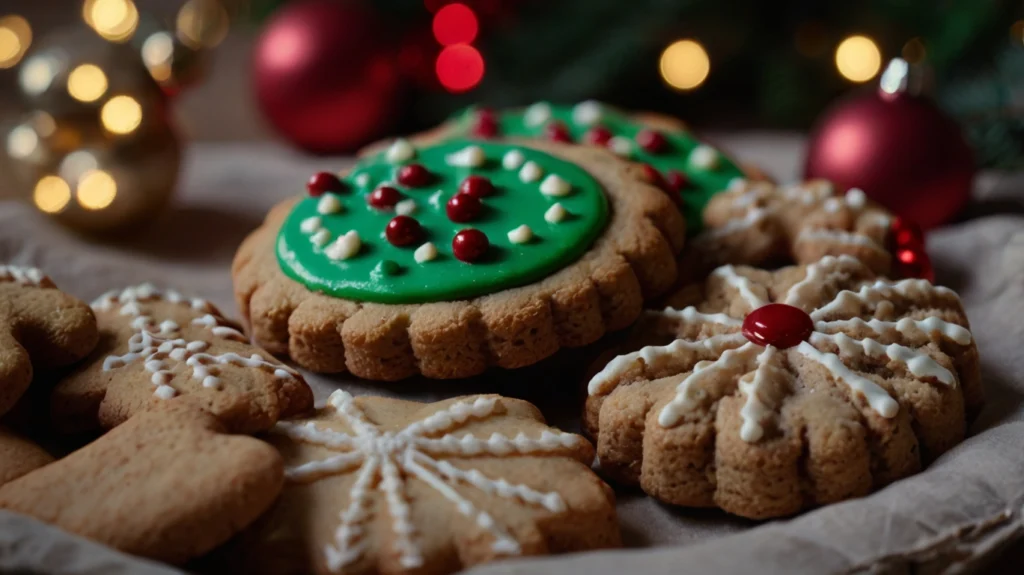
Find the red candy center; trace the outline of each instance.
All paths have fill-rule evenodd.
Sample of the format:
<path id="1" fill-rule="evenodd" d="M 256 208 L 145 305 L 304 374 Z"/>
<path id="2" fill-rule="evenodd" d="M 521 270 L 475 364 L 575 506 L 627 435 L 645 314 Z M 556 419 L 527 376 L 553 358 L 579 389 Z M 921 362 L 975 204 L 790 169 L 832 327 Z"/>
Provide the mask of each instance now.
<path id="1" fill-rule="evenodd" d="M 401 193 L 395 188 L 388 186 L 381 186 L 376 189 L 367 196 L 367 201 L 370 206 L 379 209 L 387 209 L 393 207 L 401 198 Z"/>
<path id="2" fill-rule="evenodd" d="M 463 223 L 471 221 L 478 216 L 482 208 L 482 204 L 479 197 L 465 193 L 459 193 L 449 199 L 446 205 L 446 213 L 451 221 Z"/>
<path id="3" fill-rule="evenodd" d="M 408 246 L 419 242 L 423 235 L 423 231 L 421 226 L 417 220 L 411 217 L 403 215 L 399 215 L 390 220 L 386 227 L 385 233 L 388 241 L 395 246 Z"/>
<path id="4" fill-rule="evenodd" d="M 672 190 L 679 192 L 689 186 L 689 179 L 686 174 L 678 170 L 670 170 L 667 174 L 667 183 Z"/>
<path id="5" fill-rule="evenodd" d="M 318 172 L 311 176 L 307 182 L 307 190 L 310 196 L 318 197 L 329 191 L 339 191 L 343 189 L 343 185 L 339 178 L 333 174 L 328 172 Z"/>
<path id="6" fill-rule="evenodd" d="M 469 263 L 473 262 L 484 256 L 489 248 L 489 241 L 487 237 L 483 232 L 472 228 L 458 232 L 454 237 L 452 243 L 453 253 L 457 259 Z"/>
<path id="7" fill-rule="evenodd" d="M 484 109 L 478 111 L 473 125 L 470 132 L 475 136 L 483 138 L 492 138 L 498 135 L 499 131 L 499 124 L 496 116 L 493 111 Z"/>
<path id="8" fill-rule="evenodd" d="M 422 187 L 430 183 L 432 177 L 429 171 L 423 166 L 419 164 L 411 164 L 403 166 L 399 171 L 397 178 L 398 182 L 403 185 L 409 187 Z"/>
<path id="9" fill-rule="evenodd" d="M 595 126 L 586 133 L 584 137 L 585 141 L 590 144 L 600 146 L 605 146 L 613 136 L 612 132 L 608 129 L 602 126 Z"/>
<path id="10" fill-rule="evenodd" d="M 483 176 L 475 175 L 470 175 L 462 181 L 458 189 L 460 193 L 480 198 L 490 195 L 494 190 L 493 185 L 489 179 Z"/>
<path id="11" fill-rule="evenodd" d="M 770 345 L 782 349 L 793 347 L 806 340 L 814 330 L 813 321 L 807 313 L 796 307 L 780 303 L 771 303 L 754 310 L 747 315 L 743 323 L 742 332 L 749 341 L 757 345 L 766 346 Z"/>
<path id="12" fill-rule="evenodd" d="M 569 143 L 573 140 L 566 126 L 562 122 L 555 122 L 551 122 L 546 125 L 544 131 L 546 137 L 553 141 Z"/>
<path id="13" fill-rule="evenodd" d="M 657 154 L 665 150 L 667 145 L 667 141 L 663 134 L 657 131 L 649 129 L 642 129 L 637 134 L 635 138 L 638 145 L 650 154 Z"/>

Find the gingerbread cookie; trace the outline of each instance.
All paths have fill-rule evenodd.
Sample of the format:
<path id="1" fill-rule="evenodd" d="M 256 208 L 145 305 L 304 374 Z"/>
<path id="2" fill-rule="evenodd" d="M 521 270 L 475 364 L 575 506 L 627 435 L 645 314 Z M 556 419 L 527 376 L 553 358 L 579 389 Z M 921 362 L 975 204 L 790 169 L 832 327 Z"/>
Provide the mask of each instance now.
<path id="1" fill-rule="evenodd" d="M 799 184 L 778 186 L 767 182 L 736 180 L 728 191 L 711 199 L 704 211 L 705 230 L 689 243 L 680 265 L 687 270 L 689 281 L 720 265 L 729 264 L 757 265 L 782 260 L 797 263 L 812 263 L 827 255 L 852 255 L 879 273 L 888 273 L 891 262 L 886 240 L 893 219 L 887 211 L 867 199 L 863 191 L 855 188 L 840 194 L 829 181 L 815 180 Z"/>
<path id="2" fill-rule="evenodd" d="M 267 439 L 279 449 L 285 460 L 287 484 L 277 504 L 236 542 L 236 571 L 250 573 L 308 572 L 357 574 L 382 573 L 446 573 L 501 557 L 542 554 L 619 546 L 619 536 L 612 492 L 589 468 L 594 450 L 584 438 L 547 427 L 537 409 L 523 401 L 491 395 L 463 397 L 427 405 L 388 398 L 355 398 L 343 391 L 335 391 L 324 408 L 309 419 L 279 422 Z"/>
<path id="3" fill-rule="evenodd" d="M 208 552 L 254 520 L 273 503 L 284 483 L 281 458 L 273 447 L 250 437 L 225 435 L 225 428 L 215 417 L 188 403 L 167 403 L 138 415 L 85 447 L 56 462 L 36 470 L 0 487 L 0 508 L 20 513 L 126 552 L 177 565 Z"/>
<path id="4" fill-rule="evenodd" d="M 33 442 L 10 431 L 0 427 L 0 486 L 22 476 L 35 469 L 50 463 L 55 460 L 49 453 Z"/>
<path id="5" fill-rule="evenodd" d="M 455 140 L 418 149 L 402 139 L 377 156 L 366 158 L 341 179 L 323 172 L 309 181 L 309 197 L 286 201 L 273 209 L 265 222 L 239 249 L 233 268 L 236 296 L 255 341 L 275 354 L 289 354 L 299 365 L 318 372 L 348 371 L 368 379 L 395 380 L 419 374 L 435 378 L 458 378 L 479 374 L 491 364 L 511 369 L 535 363 L 561 348 L 590 344 L 608 331 L 624 328 L 637 318 L 644 298 L 664 293 L 676 280 L 675 255 L 684 240 L 682 219 L 664 194 L 641 181 L 641 170 L 601 150 L 554 144 L 528 148 L 508 143 Z"/>
<path id="6" fill-rule="evenodd" d="M 982 400 L 978 354 L 957 294 L 917 278 L 894 282 L 874 275 L 868 266 L 849 256 L 827 257 L 813 264 L 774 271 L 727 266 L 716 269 L 703 285 L 690 286 L 669 299 L 673 307 L 647 315 L 636 335 L 650 345 L 613 359 L 590 380 L 585 422 L 595 438 L 602 468 L 618 479 L 639 484 L 647 493 L 667 503 L 700 507 L 717 506 L 740 516 L 763 518 L 790 515 L 807 507 L 857 497 L 913 473 L 964 438 L 966 414 L 976 411 Z"/>
<path id="7" fill-rule="evenodd" d="M 165 401 L 181 401 L 193 403 L 216 415 L 233 431 L 246 433 L 268 429 L 280 418 L 306 411 L 312 407 L 313 395 L 300 374 L 249 344 L 244 336 L 207 300 L 187 298 L 172 290 L 161 292 L 151 285 L 144 284 L 104 294 L 92 304 L 99 323 L 102 340 L 90 360 L 58 384 L 51 397 L 51 409 L 55 425 L 66 431 L 117 426 L 140 411 Z"/>
<path id="8" fill-rule="evenodd" d="M 10 410 L 26 390 L 33 378 L 33 364 L 51 369 L 66 366 L 84 357 L 95 347 L 98 336 L 95 318 L 86 304 L 56 289 L 52 281 L 38 269 L 9 266 L 0 266 L 0 416 Z"/>

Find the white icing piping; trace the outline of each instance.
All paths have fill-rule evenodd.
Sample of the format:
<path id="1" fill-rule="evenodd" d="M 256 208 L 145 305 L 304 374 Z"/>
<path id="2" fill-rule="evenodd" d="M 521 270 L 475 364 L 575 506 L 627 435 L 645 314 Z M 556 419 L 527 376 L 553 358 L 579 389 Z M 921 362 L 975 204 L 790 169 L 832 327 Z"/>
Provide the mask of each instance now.
<path id="1" fill-rule="evenodd" d="M 752 310 L 765 305 L 767 302 L 754 293 L 752 289 L 753 285 L 749 279 L 736 273 L 735 268 L 731 265 L 727 265 L 718 268 L 713 271 L 711 275 L 724 279 L 729 285 L 737 290 L 741 296 L 748 304 Z"/>
<path id="2" fill-rule="evenodd" d="M 761 347 L 749 342 L 738 348 L 726 350 L 715 362 L 699 362 L 694 368 L 692 372 L 677 385 L 674 398 L 659 412 L 658 423 L 663 427 L 673 427 L 679 423 L 685 413 L 694 407 L 702 392 L 695 391 L 695 384 L 700 380 L 710 375 L 726 369 L 740 369 L 751 360 L 754 353 L 759 353 Z"/>
<path id="3" fill-rule="evenodd" d="M 797 307 L 801 307 L 805 304 L 803 291 L 810 288 L 816 292 L 821 290 L 814 287 L 811 283 L 824 281 L 828 274 L 836 271 L 841 264 L 861 266 L 862 264 L 855 258 L 846 254 L 838 256 L 824 256 L 821 260 L 807 266 L 804 279 L 791 286 L 787 292 L 785 303 Z"/>
<path id="4" fill-rule="evenodd" d="M 931 317 L 921 320 L 915 320 L 911 318 L 903 318 L 895 322 L 879 320 L 873 318 L 866 321 L 858 317 L 849 319 L 829 321 L 816 321 L 815 326 L 816 330 L 822 332 L 829 332 L 835 329 L 869 329 L 876 335 L 882 335 L 885 330 L 894 330 L 906 336 L 922 335 L 929 339 L 933 339 L 933 334 L 937 334 L 960 345 L 969 345 L 972 340 L 971 332 L 962 326 L 942 320 L 937 317 Z"/>
<path id="5" fill-rule="evenodd" d="M 848 305 L 873 304 L 892 298 L 893 292 L 905 297 L 926 296 L 935 295 L 959 302 L 959 298 L 955 292 L 944 287 L 936 286 L 925 280 L 917 279 L 906 279 L 894 283 L 886 280 L 877 280 L 872 284 L 863 286 L 856 292 L 845 290 L 840 291 L 831 302 L 818 308 L 811 313 L 811 319 L 820 320 L 830 314 Z"/>
<path id="6" fill-rule="evenodd" d="M 795 348 L 797 352 L 827 369 L 836 381 L 846 384 L 851 390 L 864 396 L 871 408 L 882 417 L 891 418 L 899 412 L 899 404 L 890 396 L 886 390 L 867 378 L 857 374 L 845 366 L 836 354 L 820 351 L 804 340 Z"/>
<path id="7" fill-rule="evenodd" d="M 49 278 L 39 269 L 31 267 L 22 267 L 16 266 L 0 265 L 0 282 L 13 282 L 21 285 L 37 287 L 49 282 Z"/>
<path id="8" fill-rule="evenodd" d="M 869 338 L 861 340 L 854 339 L 842 333 L 832 334 L 814 333 L 811 338 L 812 343 L 820 345 L 825 341 L 833 341 L 843 355 L 856 356 L 863 355 L 869 357 L 876 358 L 885 356 L 894 361 L 903 364 L 911 374 L 918 378 L 933 378 L 946 385 L 951 386 L 956 384 L 956 377 L 950 372 L 929 356 L 904 346 L 894 343 L 885 345 Z"/>
<path id="9" fill-rule="evenodd" d="M 763 424 L 773 413 L 759 395 L 766 386 L 770 371 L 778 371 L 769 365 L 778 353 L 778 349 L 773 346 L 766 346 L 762 352 L 755 358 L 756 369 L 749 382 L 741 378 L 738 385 L 740 390 L 746 397 L 745 401 L 740 413 L 743 422 L 740 431 L 741 440 L 751 443 L 759 441 L 763 437 L 764 431 Z"/>
<path id="10" fill-rule="evenodd" d="M 799 234 L 797 238 L 797 242 L 806 241 L 828 241 L 848 245 L 855 245 L 869 248 L 876 251 L 886 252 L 886 250 L 871 238 L 867 236 L 840 230 L 817 228 L 805 228 Z"/>

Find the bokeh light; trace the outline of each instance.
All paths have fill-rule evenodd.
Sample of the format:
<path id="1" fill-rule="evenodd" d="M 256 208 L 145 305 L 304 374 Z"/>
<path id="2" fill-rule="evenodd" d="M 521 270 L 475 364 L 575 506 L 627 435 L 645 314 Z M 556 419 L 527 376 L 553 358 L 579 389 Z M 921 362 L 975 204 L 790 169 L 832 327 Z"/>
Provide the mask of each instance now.
<path id="1" fill-rule="evenodd" d="M 160 31 L 149 36 L 142 45 L 141 53 L 143 61 L 153 78 L 158 82 L 165 82 L 170 79 L 173 71 L 172 66 L 175 47 L 173 37 L 167 31 Z"/>
<path id="2" fill-rule="evenodd" d="M 25 159 L 33 155 L 39 147 L 39 137 L 35 129 L 26 124 L 15 126 L 8 134 L 6 142 L 6 147 L 8 155 L 15 159 Z"/>
<path id="3" fill-rule="evenodd" d="M 91 64 L 82 64 L 73 69 L 67 80 L 67 88 L 70 95 L 75 99 L 85 103 L 96 101 L 106 92 L 108 85 L 106 75 L 98 66 Z"/>
<path id="4" fill-rule="evenodd" d="M 101 121 L 105 129 L 113 134 L 124 135 L 129 134 L 138 128 L 142 120 L 142 107 L 135 98 L 125 95 L 119 95 L 112 98 L 104 104 L 101 110 Z"/>
<path id="5" fill-rule="evenodd" d="M 1024 19 L 1015 22 L 1011 25 L 1010 32 L 1011 37 L 1012 41 L 1016 44 L 1024 44 Z"/>
<path id="6" fill-rule="evenodd" d="M 902 48 L 901 53 L 902 58 L 911 64 L 918 64 L 924 61 L 927 55 L 927 50 L 921 38 L 915 37 L 906 42 Z"/>
<path id="7" fill-rule="evenodd" d="M 432 28 L 434 36 L 441 45 L 468 44 L 473 42 L 478 32 L 478 23 L 477 18 L 473 10 L 464 4 L 458 3 L 452 3 L 441 8 L 433 17 Z"/>
<path id="8" fill-rule="evenodd" d="M 105 39 L 116 42 L 122 42 L 131 38 L 139 24 L 139 14 L 133 0 L 86 0 L 83 6 L 82 16 L 86 23 Z"/>
<path id="9" fill-rule="evenodd" d="M 835 53 L 835 63 L 838 71 L 845 78 L 853 82 L 866 82 L 877 75 L 881 67 L 881 53 L 875 42 L 866 36 L 855 35 L 846 38 L 838 46 Z"/>
<path id="10" fill-rule="evenodd" d="M 6 69 L 15 66 L 21 59 L 27 51 L 32 41 L 32 31 L 30 25 L 23 17 L 13 15 L 0 18 L 0 69 Z"/>
<path id="11" fill-rule="evenodd" d="M 71 198 L 71 191 L 69 185 L 62 178 L 52 175 L 42 176 L 37 183 L 33 191 L 33 203 L 42 211 L 46 213 L 58 213 L 66 207 Z"/>
<path id="12" fill-rule="evenodd" d="M 227 35 L 229 28 L 229 16 L 223 5 L 217 0 L 190 0 L 182 6 L 177 15 L 176 22 L 177 35 L 183 43 L 193 49 L 212 48 L 221 43 Z"/>
<path id="13" fill-rule="evenodd" d="M 828 46 L 826 29 L 821 23 L 814 21 L 809 21 L 799 25 L 794 36 L 794 46 L 798 53 L 805 57 L 812 58 L 818 57 L 824 55 L 827 51 Z"/>
<path id="14" fill-rule="evenodd" d="M 80 149 L 67 154 L 61 162 L 58 171 L 59 176 L 66 181 L 77 181 L 84 174 L 98 167 L 98 160 L 92 151 Z"/>
<path id="15" fill-rule="evenodd" d="M 438 79 L 444 88 L 455 93 L 468 91 L 479 84 L 485 74 L 485 64 L 483 58 L 478 50 L 468 44 L 456 44 L 444 48 L 437 57 L 435 69 Z"/>
<path id="16" fill-rule="evenodd" d="M 114 202 L 117 192 L 117 187 L 114 178 L 104 170 L 91 170 L 83 175 L 79 180 L 76 191 L 77 199 L 80 205 L 87 210 L 99 210 L 107 207 Z"/>
<path id="17" fill-rule="evenodd" d="M 664 81 L 674 88 L 681 90 L 692 90 L 702 85 L 710 73 L 710 62 L 708 54 L 702 45 L 693 39 L 683 39 L 675 42 L 665 48 L 661 55 L 659 65 L 661 75 Z"/>
<path id="18" fill-rule="evenodd" d="M 40 94 L 49 88 L 59 69 L 58 63 L 51 56 L 43 54 L 33 56 L 26 60 L 19 70 L 19 81 L 24 92 L 28 95 L 32 96 Z"/>

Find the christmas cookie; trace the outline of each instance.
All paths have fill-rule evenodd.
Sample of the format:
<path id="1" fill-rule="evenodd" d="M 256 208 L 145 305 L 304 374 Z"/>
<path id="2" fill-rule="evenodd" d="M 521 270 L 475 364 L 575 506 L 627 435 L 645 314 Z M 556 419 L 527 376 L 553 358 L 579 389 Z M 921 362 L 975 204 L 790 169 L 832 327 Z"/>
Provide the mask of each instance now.
<path id="1" fill-rule="evenodd" d="M 91 359 L 59 383 L 51 396 L 54 424 L 66 431 L 117 426 L 139 411 L 163 402 L 188 402 L 202 407 L 220 418 L 234 432 L 252 432 L 267 429 L 279 418 L 302 412 L 312 407 L 312 392 L 299 374 L 248 343 L 244 336 L 209 302 L 195 298 L 187 298 L 172 290 L 160 291 L 148 284 L 107 293 L 91 304 L 98 318 L 101 340 Z"/>
<path id="2" fill-rule="evenodd" d="M 779 186 L 766 182 L 737 180 L 729 190 L 712 198 L 704 211 L 705 230 L 688 243 L 681 265 L 690 275 L 689 279 L 723 264 L 744 264 L 757 265 L 781 260 L 798 263 L 812 263 L 827 255 L 852 255 L 877 272 L 888 273 L 892 261 L 886 242 L 894 218 L 885 210 L 867 199 L 863 191 L 855 188 L 842 193 L 826 180 L 814 180 L 799 184 Z"/>
<path id="3" fill-rule="evenodd" d="M 320 372 L 348 371 L 365 378 L 393 381 L 419 373 L 436 379 L 476 375 L 490 365 L 512 368 L 529 365 L 554 353 L 559 347 L 585 345 L 636 320 L 644 299 L 665 292 L 677 278 L 674 256 L 683 243 L 683 222 L 664 194 L 641 181 L 641 168 L 619 161 L 605 151 L 550 143 L 528 148 L 508 143 L 459 140 L 418 148 L 401 139 L 383 152 L 364 159 L 342 178 L 323 172 L 310 179 L 307 197 L 286 201 L 272 210 L 263 226 L 246 240 L 236 256 L 233 273 L 236 296 L 255 341 L 273 353 L 288 354 L 303 367 Z"/>
<path id="4" fill-rule="evenodd" d="M 54 458 L 37 444 L 0 426 L 0 486 L 24 475 L 33 470 L 52 462 Z"/>
<path id="5" fill-rule="evenodd" d="M 964 438 L 966 414 L 976 411 L 982 400 L 978 354 L 957 294 L 920 279 L 893 281 L 876 276 L 868 266 L 849 256 L 826 257 L 814 264 L 783 268 L 777 271 L 727 266 L 716 269 L 703 285 L 692 285 L 670 298 L 671 307 L 647 315 L 638 328 L 635 348 L 646 342 L 646 347 L 611 360 L 590 381 L 584 422 L 595 437 L 602 468 L 619 480 L 640 484 L 645 491 L 663 502 L 696 507 L 717 507 L 752 519 L 785 516 L 809 507 L 859 496 L 913 473 Z"/>
<path id="6" fill-rule="evenodd" d="M 590 444 L 581 437 L 546 427 L 538 410 L 526 402 L 490 395 L 463 397 L 428 405 L 386 398 L 355 398 L 343 391 L 335 391 L 324 408 L 308 419 L 279 422 L 266 438 L 283 454 L 287 484 L 277 504 L 237 541 L 235 570 L 247 573 L 449 573 L 496 558 L 553 553 L 619 546 L 619 535 L 612 492 L 589 468 L 594 453 Z"/>
<path id="7" fill-rule="evenodd" d="M 86 304 L 56 289 L 52 281 L 38 269 L 9 266 L 0 266 L 0 416 L 10 410 L 28 387 L 33 378 L 33 364 L 51 369 L 68 365 L 87 355 L 96 345 L 98 336 L 95 317 Z"/>
<path id="8" fill-rule="evenodd" d="M 166 403 L 151 411 L 142 412 L 94 442 L 60 460 L 0 486 L 0 508 L 21 513 L 120 550 L 177 565 L 217 547 L 264 512 L 280 493 L 284 481 L 281 457 L 274 448 L 252 437 L 226 435 L 223 425 L 209 413 L 185 403 Z"/>

